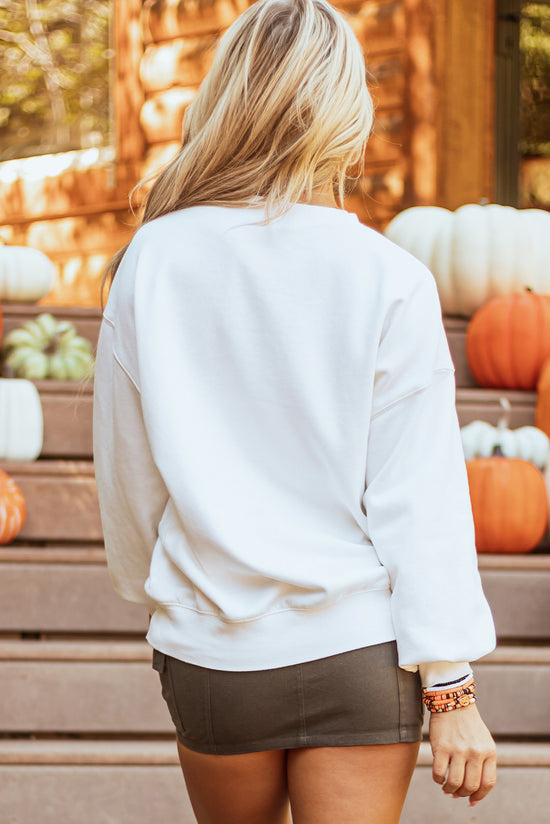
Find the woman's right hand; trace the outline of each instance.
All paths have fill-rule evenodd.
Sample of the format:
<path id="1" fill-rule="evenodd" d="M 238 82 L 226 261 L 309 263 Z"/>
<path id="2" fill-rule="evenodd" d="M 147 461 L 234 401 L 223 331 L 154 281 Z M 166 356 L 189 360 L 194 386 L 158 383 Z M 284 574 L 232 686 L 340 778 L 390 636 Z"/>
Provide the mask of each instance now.
<path id="1" fill-rule="evenodd" d="M 496 783 L 496 746 L 488 729 L 484 723 L 475 704 L 444 713 L 431 713 L 429 728 L 429 735 L 433 758 L 433 780 L 443 786 L 443 791 L 454 798 L 469 797 L 471 806 L 475 806 L 480 800 L 486 797 Z"/>

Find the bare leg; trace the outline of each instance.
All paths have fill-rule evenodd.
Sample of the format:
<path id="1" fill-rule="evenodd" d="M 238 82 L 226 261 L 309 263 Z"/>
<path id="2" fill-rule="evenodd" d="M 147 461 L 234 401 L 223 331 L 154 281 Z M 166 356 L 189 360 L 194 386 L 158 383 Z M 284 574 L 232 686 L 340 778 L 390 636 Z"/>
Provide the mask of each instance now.
<path id="1" fill-rule="evenodd" d="M 290 824 L 286 775 L 286 754 L 284 750 L 225 756 L 196 753 L 184 747 L 178 741 L 178 753 L 189 795 L 198 824 Z"/>
<path id="2" fill-rule="evenodd" d="M 419 747 L 419 743 L 399 743 L 401 744 L 297 749 L 288 751 L 287 771 L 290 800 L 294 824 L 333 824 L 338 821 L 347 824 L 398 824 L 405 798 L 416 762 Z"/>

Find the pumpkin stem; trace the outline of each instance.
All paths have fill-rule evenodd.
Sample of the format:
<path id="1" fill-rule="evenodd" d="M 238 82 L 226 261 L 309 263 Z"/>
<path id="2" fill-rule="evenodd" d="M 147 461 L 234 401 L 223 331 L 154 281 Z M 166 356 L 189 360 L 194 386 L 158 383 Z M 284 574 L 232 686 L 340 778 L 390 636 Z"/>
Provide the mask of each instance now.
<path id="1" fill-rule="evenodd" d="M 42 352 L 46 355 L 50 356 L 56 354 L 59 348 L 60 333 L 56 332 L 49 341 L 47 345 L 43 347 Z"/>
<path id="2" fill-rule="evenodd" d="M 503 411 L 498 421 L 497 428 L 500 432 L 508 428 L 509 421 L 509 417 L 511 412 L 511 405 L 507 398 L 500 398 L 499 401 L 501 408 L 502 406 Z"/>
<path id="3" fill-rule="evenodd" d="M 493 449 L 492 456 L 497 457 L 503 457 L 504 455 L 502 448 L 502 436 L 505 430 L 508 429 L 509 416 L 511 411 L 511 405 L 507 398 L 500 398 L 499 401 L 503 411 L 497 425 L 497 440 Z"/>

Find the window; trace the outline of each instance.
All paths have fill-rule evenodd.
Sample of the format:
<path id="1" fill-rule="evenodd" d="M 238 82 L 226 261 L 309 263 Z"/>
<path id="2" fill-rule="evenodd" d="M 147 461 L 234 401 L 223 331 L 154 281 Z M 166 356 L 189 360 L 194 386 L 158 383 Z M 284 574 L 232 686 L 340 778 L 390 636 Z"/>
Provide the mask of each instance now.
<path id="1" fill-rule="evenodd" d="M 517 206 L 550 209 L 550 0 L 531 2 L 527 0 L 499 0 L 497 25 L 496 172 L 497 202 Z"/>
<path id="2" fill-rule="evenodd" d="M 520 181 L 519 202 L 521 206 L 527 206 L 550 209 L 550 2 L 527 2 L 522 5 L 520 24 Z"/>
<path id="3" fill-rule="evenodd" d="M 0 161 L 110 146 L 113 141 L 113 116 L 111 98 L 113 51 L 111 41 L 111 4 L 109 0 L 0 0 L 0 74 L 2 81 L 0 88 Z"/>

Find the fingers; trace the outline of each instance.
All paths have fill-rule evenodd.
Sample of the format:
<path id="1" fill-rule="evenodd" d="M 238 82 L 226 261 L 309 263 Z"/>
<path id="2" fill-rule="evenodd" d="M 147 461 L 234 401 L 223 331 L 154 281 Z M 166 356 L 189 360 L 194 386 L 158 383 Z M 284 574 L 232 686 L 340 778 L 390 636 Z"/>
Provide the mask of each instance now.
<path id="1" fill-rule="evenodd" d="M 433 780 L 440 785 L 444 784 L 450 760 L 450 754 L 444 749 L 436 749 L 433 754 L 433 765 L 432 770 Z"/>
<path id="2" fill-rule="evenodd" d="M 452 761 L 447 782 L 443 788 L 445 792 L 452 794 L 454 798 L 463 797 L 469 797 L 479 789 L 481 783 L 483 768 L 483 755 L 476 753 L 472 753 L 465 759 L 457 758 Z"/>
<path id="3" fill-rule="evenodd" d="M 496 783 L 496 753 L 494 753 L 486 759 L 483 765 L 482 776 L 479 787 L 474 793 L 470 795 L 470 805 L 473 806 L 486 797 L 495 785 Z"/>
<path id="4" fill-rule="evenodd" d="M 433 780 L 442 786 L 443 792 L 456 798 L 469 796 L 471 805 L 475 805 L 489 793 L 496 781 L 496 747 L 488 729 L 483 722 L 475 705 L 441 714 L 433 713 L 430 719 L 430 740 L 433 756 Z"/>
<path id="5" fill-rule="evenodd" d="M 434 781 L 442 786 L 443 792 L 450 795 L 454 798 L 469 797 L 472 807 L 487 796 L 496 783 L 496 755 L 492 752 L 469 751 L 465 753 L 453 753 L 452 757 L 439 753 L 434 757 L 433 772 Z"/>

